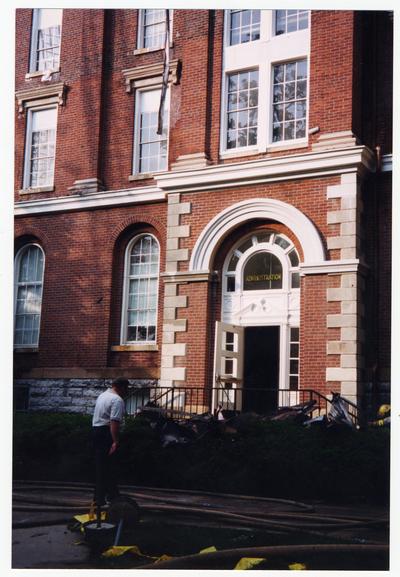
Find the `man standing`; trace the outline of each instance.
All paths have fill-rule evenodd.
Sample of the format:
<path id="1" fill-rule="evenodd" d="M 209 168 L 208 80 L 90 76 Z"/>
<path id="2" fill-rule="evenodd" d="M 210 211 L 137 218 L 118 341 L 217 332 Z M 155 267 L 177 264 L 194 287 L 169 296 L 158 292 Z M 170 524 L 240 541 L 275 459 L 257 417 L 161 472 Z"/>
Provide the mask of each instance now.
<path id="1" fill-rule="evenodd" d="M 125 405 L 124 401 L 128 392 L 129 381 L 124 378 L 117 378 L 112 382 L 112 387 L 101 394 L 97 399 L 92 420 L 94 444 L 96 481 L 94 499 L 97 506 L 101 506 L 105 504 L 106 500 L 111 501 L 119 496 L 119 491 L 117 483 L 117 459 L 119 440 L 120 427 L 125 411 Z"/>

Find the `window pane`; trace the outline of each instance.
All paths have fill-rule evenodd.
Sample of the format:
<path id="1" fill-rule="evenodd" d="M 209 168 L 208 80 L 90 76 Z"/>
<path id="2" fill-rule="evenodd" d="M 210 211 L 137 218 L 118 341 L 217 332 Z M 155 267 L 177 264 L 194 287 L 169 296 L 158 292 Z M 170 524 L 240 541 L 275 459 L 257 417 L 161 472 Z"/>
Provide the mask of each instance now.
<path id="1" fill-rule="evenodd" d="M 306 135 L 306 117 L 307 103 L 306 99 L 307 85 L 307 64 L 305 59 L 300 61 L 292 62 L 273 66 L 273 73 L 274 82 L 273 91 L 273 132 L 272 136 L 273 142 L 284 140 L 292 140 L 298 138 L 304 138 Z"/>
<path id="2" fill-rule="evenodd" d="M 299 262 L 299 258 L 295 249 L 293 249 L 289 254 L 289 258 L 292 266 L 294 267 L 298 266 Z"/>
<path id="3" fill-rule="evenodd" d="M 245 43 L 257 40 L 260 38 L 260 10 L 236 10 L 230 10 L 229 39 L 229 45 L 235 45 L 241 43 Z"/>
<path id="4" fill-rule="evenodd" d="M 40 317 L 42 298 L 42 290 L 44 266 L 44 260 L 42 251 L 38 246 L 32 245 L 28 245 L 19 253 L 17 262 L 16 279 L 17 283 L 16 292 L 15 323 L 15 344 L 35 346 L 38 345 Z"/>
<path id="5" fill-rule="evenodd" d="M 278 258 L 274 254 L 264 252 L 254 254 L 245 265 L 244 270 L 243 286 L 244 290 L 254 290 L 277 289 L 282 288 L 282 266 Z"/>
<path id="6" fill-rule="evenodd" d="M 308 11 L 300 10 L 275 10 L 275 35 L 285 34 L 287 33 L 294 32 L 298 30 L 308 28 Z"/>
<path id="7" fill-rule="evenodd" d="M 226 120 L 227 126 L 227 148 L 244 147 L 257 144 L 257 129 L 256 131 L 258 112 L 258 71 L 245 71 L 247 72 L 236 73 L 228 76 L 227 116 Z M 254 130 L 248 131 L 249 126 L 254 127 Z"/>
<path id="8" fill-rule="evenodd" d="M 127 308 L 127 329 L 126 333 L 128 342 L 146 341 L 155 341 L 156 312 L 158 293 L 158 277 L 159 249 L 157 241 L 150 235 L 143 235 L 137 239 L 135 243 L 131 246 L 128 261 L 129 270 Z"/>

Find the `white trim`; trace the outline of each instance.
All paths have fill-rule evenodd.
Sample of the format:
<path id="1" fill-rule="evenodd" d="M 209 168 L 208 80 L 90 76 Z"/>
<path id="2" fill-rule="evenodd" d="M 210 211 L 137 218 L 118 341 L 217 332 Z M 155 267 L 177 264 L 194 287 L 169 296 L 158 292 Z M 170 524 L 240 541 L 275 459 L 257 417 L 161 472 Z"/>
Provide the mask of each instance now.
<path id="1" fill-rule="evenodd" d="M 69 196 L 19 202 L 15 203 L 15 216 L 24 216 L 30 214 L 81 210 L 151 202 L 164 201 L 167 193 L 202 190 L 214 190 L 249 184 L 284 181 L 309 178 L 313 176 L 321 176 L 368 171 L 375 172 L 375 156 L 366 146 L 353 146 L 345 148 L 326 151 L 319 151 L 219 165 L 208 166 L 189 170 L 164 172 L 154 176 L 157 186 L 141 187 L 92 193 L 82 196 Z"/>
<path id="2" fill-rule="evenodd" d="M 357 146 L 347 148 L 303 153 L 220 165 L 209 166 L 192 170 L 176 171 L 161 174 L 155 177 L 158 186 L 163 190 L 176 192 L 184 190 L 192 191 L 201 190 L 209 190 L 249 184 L 283 181 L 352 172 L 362 169 L 373 172 L 375 168 L 375 161 L 373 153 L 366 146 Z"/>
<path id="3" fill-rule="evenodd" d="M 143 232 L 134 236 L 129 242 L 125 250 L 124 262 L 123 281 L 122 312 L 121 310 L 120 346 L 122 346 L 151 345 L 157 345 L 158 318 L 159 285 L 160 273 L 160 260 L 161 262 L 160 246 L 159 242 L 155 235 L 147 232 Z M 155 276 L 149 274 L 147 278 L 156 278 L 157 282 L 157 293 L 155 319 L 155 338 L 151 341 L 127 341 L 127 316 L 128 310 L 127 306 L 129 281 L 130 277 L 129 272 L 130 258 L 130 254 L 132 247 L 140 238 L 146 236 L 151 236 L 157 244 L 158 248 L 158 270 Z"/>
<path id="4" fill-rule="evenodd" d="M 270 219 L 283 223 L 296 235 L 302 247 L 304 255 L 304 263 L 323 262 L 325 253 L 319 234 L 313 223 L 303 213 L 293 206 L 278 200 L 272 199 L 253 198 L 232 205 L 215 216 L 203 230 L 197 240 L 192 252 L 189 267 L 189 271 L 201 271 L 210 269 L 214 254 L 219 244 L 226 235 L 240 224 L 255 218 Z"/>
<path id="5" fill-rule="evenodd" d="M 359 259 L 343 259 L 341 260 L 336 260 L 305 263 L 300 263 L 300 275 L 302 276 L 312 274 L 331 274 L 355 272 L 362 272 L 366 267 L 360 263 Z"/>
<path id="6" fill-rule="evenodd" d="M 160 188 L 148 186 L 150 187 L 145 187 L 90 193 L 83 196 L 73 195 L 62 197 L 16 202 L 14 214 L 16 217 L 34 214 L 56 213 L 60 212 L 79 211 L 98 208 L 111 207 L 144 203 L 165 201 L 166 195 Z"/>

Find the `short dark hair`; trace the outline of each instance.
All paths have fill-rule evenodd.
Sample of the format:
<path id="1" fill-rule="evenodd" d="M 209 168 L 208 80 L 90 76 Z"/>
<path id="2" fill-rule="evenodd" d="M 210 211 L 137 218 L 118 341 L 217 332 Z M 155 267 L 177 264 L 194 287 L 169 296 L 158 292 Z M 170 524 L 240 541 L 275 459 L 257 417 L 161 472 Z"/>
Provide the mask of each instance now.
<path id="1" fill-rule="evenodd" d="M 112 384 L 115 388 L 116 387 L 123 389 L 123 388 L 127 389 L 129 386 L 130 385 L 129 380 L 123 377 L 119 377 L 115 379 Z"/>

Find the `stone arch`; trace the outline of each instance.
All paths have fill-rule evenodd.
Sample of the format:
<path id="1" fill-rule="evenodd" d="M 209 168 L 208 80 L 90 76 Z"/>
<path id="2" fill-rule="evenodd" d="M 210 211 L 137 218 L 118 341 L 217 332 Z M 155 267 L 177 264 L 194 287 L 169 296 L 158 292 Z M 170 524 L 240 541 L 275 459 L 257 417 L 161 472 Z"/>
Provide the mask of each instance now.
<path id="1" fill-rule="evenodd" d="M 267 199 L 255 198 L 234 204 L 216 215 L 203 230 L 197 240 L 193 249 L 189 266 L 190 271 L 210 271 L 215 253 L 220 243 L 234 228 L 247 221 L 254 219 L 269 219 L 283 223 L 297 236 L 302 248 L 304 257 L 303 264 L 310 264 L 322 263 L 325 259 L 325 251 L 317 229 L 310 219 L 299 210 L 290 204 L 274 199 Z"/>

